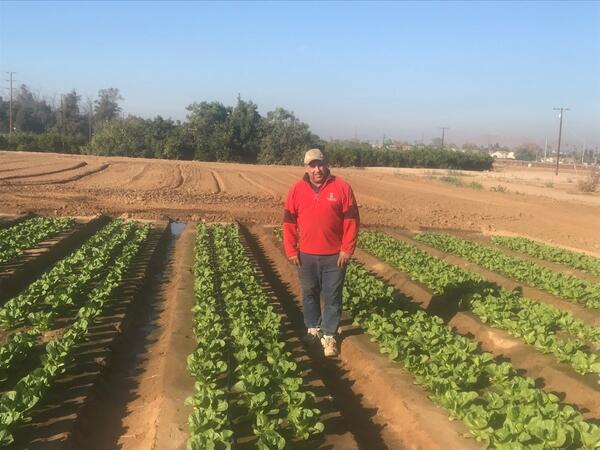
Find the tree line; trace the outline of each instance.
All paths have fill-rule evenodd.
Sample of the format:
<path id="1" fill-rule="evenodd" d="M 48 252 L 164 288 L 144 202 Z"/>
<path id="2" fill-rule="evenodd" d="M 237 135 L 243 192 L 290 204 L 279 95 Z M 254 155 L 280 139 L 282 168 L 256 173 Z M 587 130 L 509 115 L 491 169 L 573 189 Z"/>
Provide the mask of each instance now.
<path id="1" fill-rule="evenodd" d="M 375 166 L 448 168 L 455 169 L 489 170 L 493 159 L 481 151 L 455 152 L 441 149 L 436 146 L 423 146 L 400 149 L 386 145 L 375 149 L 368 143 L 349 141 L 326 142 L 311 131 L 308 125 L 297 118 L 293 113 L 279 107 L 262 117 L 256 104 L 238 97 L 235 106 L 227 106 L 217 101 L 193 103 L 187 107 L 187 116 L 185 122 L 159 117 L 147 119 L 131 115 L 122 118 L 119 103 L 123 98 L 117 88 L 100 89 L 97 99 L 83 98 L 74 90 L 51 101 L 41 98 L 24 85 L 17 90 L 13 105 L 13 133 L 9 133 L 9 101 L 0 96 L 0 149 L 61 152 L 99 155 L 270 164 L 300 164 L 303 151 L 315 147 L 321 147 L 333 166 Z"/>

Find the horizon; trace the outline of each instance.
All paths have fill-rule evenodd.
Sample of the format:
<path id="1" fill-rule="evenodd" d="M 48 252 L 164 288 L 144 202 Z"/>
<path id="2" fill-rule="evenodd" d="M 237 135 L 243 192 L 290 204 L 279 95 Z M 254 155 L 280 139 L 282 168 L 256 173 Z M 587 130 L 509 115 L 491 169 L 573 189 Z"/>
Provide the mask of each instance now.
<path id="1" fill-rule="evenodd" d="M 184 121 L 188 104 L 214 100 L 232 106 L 238 95 L 257 104 L 261 116 L 278 106 L 290 110 L 322 139 L 354 139 L 375 142 L 384 138 L 413 142 L 440 137 L 440 127 L 448 127 L 445 141 L 459 145 L 464 143 L 514 145 L 530 142 L 555 147 L 558 135 L 558 115 L 554 107 L 568 106 L 563 125 L 563 148 L 600 146 L 600 32 L 597 27 L 600 11 L 599 2 L 453 3 L 245 3 L 51 2 L 41 3 L 0 1 L 0 70 L 17 72 L 14 87 L 24 84 L 47 99 L 74 89 L 83 97 L 95 97 L 99 89 L 114 87 L 121 91 L 123 112 L 147 118 L 158 116 Z"/>

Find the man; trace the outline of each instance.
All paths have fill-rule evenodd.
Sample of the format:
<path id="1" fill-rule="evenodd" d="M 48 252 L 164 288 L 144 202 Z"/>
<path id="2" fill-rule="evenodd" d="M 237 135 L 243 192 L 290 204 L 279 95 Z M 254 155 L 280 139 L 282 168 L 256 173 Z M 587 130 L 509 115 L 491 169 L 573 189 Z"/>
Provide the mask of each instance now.
<path id="1" fill-rule="evenodd" d="M 359 214 L 357 204 L 351 188 L 348 183 L 330 173 L 323 154 L 320 149 L 312 149 L 307 151 L 304 158 L 305 172 L 303 179 L 295 183 L 288 192 L 284 208 L 283 232 L 285 252 L 290 262 L 297 266 L 303 293 L 303 313 L 307 333 L 303 340 L 309 344 L 321 342 L 325 356 L 337 356 L 338 350 L 336 338 L 342 310 L 342 292 L 346 266 L 355 249 L 359 226 Z M 323 310 L 321 311 L 320 295 L 323 294 Z"/>

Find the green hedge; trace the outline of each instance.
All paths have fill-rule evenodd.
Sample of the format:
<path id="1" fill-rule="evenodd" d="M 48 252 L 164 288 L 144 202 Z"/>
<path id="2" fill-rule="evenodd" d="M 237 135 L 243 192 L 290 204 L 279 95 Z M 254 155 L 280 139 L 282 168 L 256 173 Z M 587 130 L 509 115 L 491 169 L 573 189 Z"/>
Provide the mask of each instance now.
<path id="1" fill-rule="evenodd" d="M 403 150 L 380 148 L 371 148 L 369 144 L 351 143 L 327 143 L 324 147 L 324 151 L 331 165 L 341 167 L 367 167 L 365 166 L 431 168 L 473 170 L 492 170 L 493 158 L 485 153 L 471 152 L 460 152 L 427 147 Z"/>
<path id="2" fill-rule="evenodd" d="M 86 138 L 80 134 L 63 134 L 57 131 L 51 131 L 43 133 L 18 132 L 11 135 L 5 134 L 0 134 L 0 149 L 5 150 L 53 152 L 79 154 L 81 149 L 86 143 Z"/>
<path id="3" fill-rule="evenodd" d="M 87 145 L 86 138 L 79 134 L 63 134 L 57 131 L 50 131 L 42 134 L 18 132 L 12 135 L 0 134 L 0 149 L 13 150 L 71 153 L 88 153 L 102 155 L 140 156 L 151 158 L 178 159 L 189 159 L 193 158 L 192 139 L 183 127 L 170 121 L 155 121 L 136 118 L 129 118 L 102 123 L 98 128 L 91 143 Z M 384 148 L 373 148 L 367 143 L 341 142 L 321 142 L 321 146 L 330 164 L 336 167 L 365 167 L 369 166 L 394 167 L 436 168 L 461 170 L 491 170 L 494 158 L 484 153 L 472 152 L 460 152 L 429 147 L 425 147 L 403 150 Z M 270 161 L 273 164 L 302 164 L 303 149 L 298 148 L 297 157 L 290 161 L 290 152 Z M 256 159 L 248 162 L 257 163 Z"/>

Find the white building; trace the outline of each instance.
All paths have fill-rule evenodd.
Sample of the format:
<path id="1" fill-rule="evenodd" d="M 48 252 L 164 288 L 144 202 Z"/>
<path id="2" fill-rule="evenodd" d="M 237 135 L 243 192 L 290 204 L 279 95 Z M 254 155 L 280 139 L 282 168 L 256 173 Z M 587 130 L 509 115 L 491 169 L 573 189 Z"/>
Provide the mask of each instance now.
<path id="1" fill-rule="evenodd" d="M 492 157 L 498 159 L 515 159 L 515 156 L 513 151 L 496 151 L 492 153 L 491 154 Z"/>

